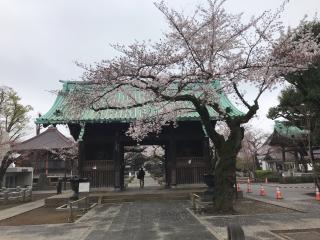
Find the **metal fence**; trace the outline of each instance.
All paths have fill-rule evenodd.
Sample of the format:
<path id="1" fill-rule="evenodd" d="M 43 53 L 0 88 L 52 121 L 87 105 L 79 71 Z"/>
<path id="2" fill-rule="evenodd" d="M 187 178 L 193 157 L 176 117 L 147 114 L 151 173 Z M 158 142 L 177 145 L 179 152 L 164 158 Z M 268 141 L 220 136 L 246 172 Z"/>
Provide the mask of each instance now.
<path id="1" fill-rule="evenodd" d="M 82 214 L 88 211 L 90 207 L 89 204 L 89 199 L 88 197 L 84 197 L 80 199 L 75 201 L 70 201 L 69 204 L 70 209 L 69 222 L 74 222 L 76 216 L 75 215 L 80 212 L 82 212 Z"/>

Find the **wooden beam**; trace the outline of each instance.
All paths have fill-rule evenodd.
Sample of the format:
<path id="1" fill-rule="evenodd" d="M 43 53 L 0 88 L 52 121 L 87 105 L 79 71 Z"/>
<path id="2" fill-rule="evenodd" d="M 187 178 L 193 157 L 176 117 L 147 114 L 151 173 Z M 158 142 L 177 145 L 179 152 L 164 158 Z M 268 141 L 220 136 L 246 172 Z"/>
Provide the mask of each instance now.
<path id="1" fill-rule="evenodd" d="M 114 144 L 114 158 L 113 156 L 114 162 L 114 178 L 115 176 L 114 183 L 114 187 L 116 191 L 121 191 L 122 188 L 121 183 L 121 164 L 120 147 L 119 135 L 117 132 L 116 137 Z"/>
<path id="2" fill-rule="evenodd" d="M 173 132 L 173 131 L 170 132 L 169 149 L 169 160 L 170 172 L 171 178 L 170 185 L 175 187 L 177 184 L 177 170 L 176 153 L 176 143 L 175 136 Z"/>
<path id="3" fill-rule="evenodd" d="M 82 175 L 82 171 L 83 161 L 85 161 L 84 143 L 85 142 L 81 141 L 79 142 L 78 143 L 78 167 L 77 171 L 78 169 L 78 173 L 81 177 Z"/>

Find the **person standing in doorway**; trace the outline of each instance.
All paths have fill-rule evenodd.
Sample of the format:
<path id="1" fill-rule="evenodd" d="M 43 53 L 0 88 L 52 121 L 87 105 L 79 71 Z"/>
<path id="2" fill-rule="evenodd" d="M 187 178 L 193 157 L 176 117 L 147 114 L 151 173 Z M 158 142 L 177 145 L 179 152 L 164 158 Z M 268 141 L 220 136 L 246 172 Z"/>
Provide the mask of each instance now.
<path id="1" fill-rule="evenodd" d="M 143 188 L 144 186 L 144 180 L 145 172 L 142 167 L 141 167 L 138 173 L 137 177 L 140 181 L 140 188 Z"/>

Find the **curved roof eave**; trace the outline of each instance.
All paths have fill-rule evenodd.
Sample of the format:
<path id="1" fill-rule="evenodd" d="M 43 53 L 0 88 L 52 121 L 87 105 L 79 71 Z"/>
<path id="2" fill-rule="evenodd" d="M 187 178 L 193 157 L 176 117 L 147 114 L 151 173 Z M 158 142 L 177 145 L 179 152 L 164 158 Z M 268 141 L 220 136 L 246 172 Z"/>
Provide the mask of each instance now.
<path id="1" fill-rule="evenodd" d="M 82 119 L 74 118 L 70 118 L 69 114 L 63 114 L 69 118 L 63 118 L 63 116 L 55 114 L 58 111 L 68 111 L 68 107 L 65 106 L 65 96 L 72 88 L 76 84 L 86 85 L 90 83 L 75 81 L 59 81 L 63 83 L 63 89 L 59 92 L 57 97 L 54 103 L 47 113 L 40 117 L 35 120 L 36 124 L 44 124 L 48 125 L 53 124 L 59 124 L 82 123 L 99 123 L 122 122 L 132 122 L 136 120 L 141 113 L 137 113 L 136 109 L 132 111 L 128 110 L 120 112 L 117 117 L 117 113 L 113 112 L 106 116 L 106 112 L 101 114 L 96 114 L 92 112 L 84 111 Z M 231 109 L 230 115 L 234 117 L 245 114 L 239 110 L 233 105 L 225 93 L 221 93 L 221 100 L 223 107 Z M 200 116 L 194 116 L 193 112 L 191 116 L 183 116 L 178 119 L 180 121 L 200 121 Z M 212 120 L 218 120 L 219 118 L 216 113 L 212 110 L 210 112 Z M 139 111 L 141 112 L 141 108 Z"/>

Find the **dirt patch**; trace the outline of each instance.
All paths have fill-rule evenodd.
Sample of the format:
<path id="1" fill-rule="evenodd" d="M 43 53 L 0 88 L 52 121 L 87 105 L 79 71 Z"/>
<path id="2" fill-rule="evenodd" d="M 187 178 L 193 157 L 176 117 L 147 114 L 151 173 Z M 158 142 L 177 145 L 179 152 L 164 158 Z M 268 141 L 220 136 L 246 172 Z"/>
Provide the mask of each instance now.
<path id="1" fill-rule="evenodd" d="M 278 206 L 277 206 L 263 202 L 258 201 L 249 199 L 244 199 L 242 200 L 238 200 L 235 205 L 235 209 L 236 213 L 241 214 L 250 214 L 248 215 L 255 214 L 263 214 L 282 213 L 291 213 L 296 212 L 296 211 Z"/>
<path id="2" fill-rule="evenodd" d="M 296 212 L 296 211 L 278 206 L 250 199 L 240 199 L 242 200 L 237 200 L 234 205 L 234 212 L 230 214 L 239 215 L 248 215 L 263 214 L 284 213 L 291 213 Z M 209 204 L 203 208 L 201 212 L 207 215 L 220 215 L 214 211 L 212 204 Z"/>
<path id="3" fill-rule="evenodd" d="M 68 223 L 69 213 L 69 211 L 58 211 L 54 208 L 51 208 L 41 207 L 31 211 L 0 221 L 0 226 L 11 226 L 30 225 L 51 224 L 64 223 Z"/>
<path id="4" fill-rule="evenodd" d="M 9 202 L 6 204 L 5 205 L 2 201 L 0 204 L 0 210 L 6 209 L 18 206 L 22 204 L 24 204 L 29 202 L 31 201 L 20 202 L 22 201 L 15 201 L 13 202 Z M 32 202 L 49 197 L 54 195 L 56 195 L 52 193 L 49 193 L 45 194 L 33 194 L 32 197 Z"/>

